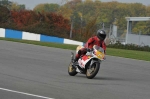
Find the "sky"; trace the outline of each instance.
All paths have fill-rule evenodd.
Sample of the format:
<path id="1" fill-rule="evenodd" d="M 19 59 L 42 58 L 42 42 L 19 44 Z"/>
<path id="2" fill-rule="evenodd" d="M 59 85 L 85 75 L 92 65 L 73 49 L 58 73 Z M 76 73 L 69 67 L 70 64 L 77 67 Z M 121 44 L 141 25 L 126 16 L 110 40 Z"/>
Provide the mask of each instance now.
<path id="1" fill-rule="evenodd" d="M 8 1 L 17 2 L 19 4 L 25 4 L 25 5 L 27 9 L 31 9 L 31 10 L 37 5 L 43 3 L 51 3 L 64 4 L 62 2 L 67 0 L 10 0 Z M 150 5 L 150 0 L 100 0 L 103 2 L 116 1 L 124 3 L 141 3 L 147 6 Z"/>

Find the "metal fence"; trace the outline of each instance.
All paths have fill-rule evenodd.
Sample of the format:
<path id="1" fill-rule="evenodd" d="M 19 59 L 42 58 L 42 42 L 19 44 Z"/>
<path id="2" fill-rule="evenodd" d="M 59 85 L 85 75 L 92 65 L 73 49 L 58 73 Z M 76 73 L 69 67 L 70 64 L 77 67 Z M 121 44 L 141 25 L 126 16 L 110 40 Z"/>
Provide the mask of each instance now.
<path id="1" fill-rule="evenodd" d="M 126 35 L 125 31 L 120 29 L 115 25 L 111 25 L 109 29 L 107 27 L 108 32 L 107 36 L 110 41 L 110 44 L 114 44 L 118 41 L 123 44 L 125 44 L 125 41 Z"/>

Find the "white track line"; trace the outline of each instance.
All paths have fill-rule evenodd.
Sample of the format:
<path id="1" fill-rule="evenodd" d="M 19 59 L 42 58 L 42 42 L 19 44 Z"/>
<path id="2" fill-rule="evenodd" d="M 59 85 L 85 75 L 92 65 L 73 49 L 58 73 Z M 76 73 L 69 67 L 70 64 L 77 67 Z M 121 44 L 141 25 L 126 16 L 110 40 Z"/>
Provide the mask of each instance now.
<path id="1" fill-rule="evenodd" d="M 8 89 L 2 88 L 0 88 L 0 90 L 11 92 L 16 93 L 22 94 L 30 96 L 36 97 L 44 99 L 53 99 L 55 98 L 43 97 L 45 96 L 36 95 L 28 93 L 21 92 Z"/>

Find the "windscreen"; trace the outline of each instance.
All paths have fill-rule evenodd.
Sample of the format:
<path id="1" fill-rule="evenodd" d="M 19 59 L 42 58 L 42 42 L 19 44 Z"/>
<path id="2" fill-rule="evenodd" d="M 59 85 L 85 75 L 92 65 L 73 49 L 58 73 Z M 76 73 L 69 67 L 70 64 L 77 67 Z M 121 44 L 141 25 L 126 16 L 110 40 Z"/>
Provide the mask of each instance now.
<path id="1" fill-rule="evenodd" d="M 104 52 L 104 49 L 102 47 L 95 45 L 94 44 L 93 48 L 101 52 Z"/>

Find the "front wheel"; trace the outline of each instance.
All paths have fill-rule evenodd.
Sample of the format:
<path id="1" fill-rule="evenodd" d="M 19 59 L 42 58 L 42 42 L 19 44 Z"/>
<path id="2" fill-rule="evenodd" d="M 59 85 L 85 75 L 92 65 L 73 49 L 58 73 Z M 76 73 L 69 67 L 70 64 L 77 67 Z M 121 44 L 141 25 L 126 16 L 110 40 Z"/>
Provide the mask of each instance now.
<path id="1" fill-rule="evenodd" d="M 68 74 L 71 76 L 75 76 L 77 74 L 76 70 L 77 69 L 73 67 L 72 64 L 73 63 L 70 63 L 68 69 Z"/>
<path id="2" fill-rule="evenodd" d="M 93 63 L 91 67 L 89 68 L 88 66 L 86 73 L 86 77 L 89 79 L 91 79 L 95 77 L 98 72 L 100 67 L 100 63 Z"/>

